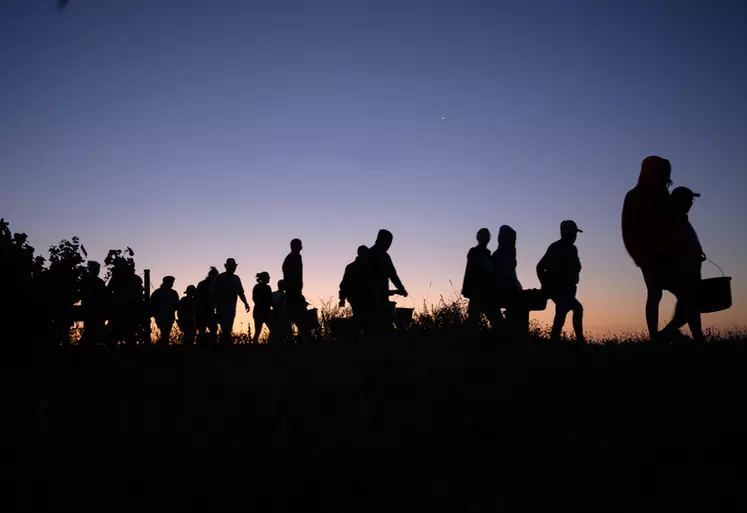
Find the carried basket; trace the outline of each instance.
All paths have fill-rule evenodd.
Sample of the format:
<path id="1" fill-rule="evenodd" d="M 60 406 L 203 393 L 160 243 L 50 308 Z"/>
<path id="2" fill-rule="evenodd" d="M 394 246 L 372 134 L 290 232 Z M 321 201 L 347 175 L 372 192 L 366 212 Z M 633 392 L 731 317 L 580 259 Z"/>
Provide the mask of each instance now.
<path id="1" fill-rule="evenodd" d="M 723 270 L 716 264 L 708 259 L 708 261 L 717 267 L 723 276 L 719 277 L 709 278 L 701 280 L 698 294 L 698 301 L 700 313 L 711 313 L 726 310 L 732 306 L 731 277 L 724 276 Z"/>
<path id="2" fill-rule="evenodd" d="M 544 311 L 547 306 L 547 296 L 541 289 L 526 289 L 522 291 L 522 302 L 528 311 Z"/>
<path id="3" fill-rule="evenodd" d="M 317 308 L 306 309 L 305 314 L 306 318 L 304 319 L 309 329 L 315 329 L 320 327 Z"/>

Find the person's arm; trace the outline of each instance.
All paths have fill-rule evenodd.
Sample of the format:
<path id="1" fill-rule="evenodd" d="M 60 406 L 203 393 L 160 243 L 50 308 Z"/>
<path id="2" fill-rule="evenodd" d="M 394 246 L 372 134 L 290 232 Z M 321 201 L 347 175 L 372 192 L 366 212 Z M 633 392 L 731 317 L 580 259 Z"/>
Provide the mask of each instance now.
<path id="1" fill-rule="evenodd" d="M 395 286 L 401 293 L 406 298 L 408 294 L 398 275 L 393 263 L 390 257 L 389 262 L 389 277 L 392 282 Z"/>
<path id="2" fill-rule="evenodd" d="M 349 273 L 350 275 L 350 268 L 348 265 L 345 270 L 343 278 L 339 286 L 339 294 L 338 292 L 339 306 L 344 307 L 346 298 L 348 297 L 348 286 L 350 278 Z"/>
<path id="3" fill-rule="evenodd" d="M 549 248 L 548 250 L 538 263 L 536 267 L 536 273 L 542 287 L 546 286 L 545 285 L 545 280 L 546 276 L 547 264 L 549 257 Z"/>
<path id="4" fill-rule="evenodd" d="M 238 290 L 238 295 L 240 299 L 244 305 L 247 312 L 251 310 L 244 292 L 243 286 L 242 286 L 240 278 L 236 276 L 237 280 Z"/>

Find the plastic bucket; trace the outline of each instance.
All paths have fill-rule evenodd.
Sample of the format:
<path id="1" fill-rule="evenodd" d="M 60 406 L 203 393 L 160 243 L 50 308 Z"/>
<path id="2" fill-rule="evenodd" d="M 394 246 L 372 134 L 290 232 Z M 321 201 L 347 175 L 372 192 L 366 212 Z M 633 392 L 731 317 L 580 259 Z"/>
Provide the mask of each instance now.
<path id="1" fill-rule="evenodd" d="M 731 277 L 715 277 L 701 280 L 698 298 L 700 313 L 711 313 L 726 310 L 732 306 L 731 281 Z"/>
<path id="2" fill-rule="evenodd" d="M 318 310 L 316 308 L 312 308 L 305 311 L 306 318 L 305 320 L 309 328 L 310 329 L 314 329 L 319 328 Z"/>
<path id="3" fill-rule="evenodd" d="M 726 310 L 732 306 L 731 277 L 724 276 L 723 270 L 711 260 L 706 260 L 719 269 L 722 275 L 721 277 L 709 278 L 701 280 L 698 294 L 698 300 L 700 313 L 711 313 Z"/>
<path id="4" fill-rule="evenodd" d="M 411 324 L 414 310 L 413 308 L 395 308 L 395 317 L 394 321 L 397 327 L 401 329 L 408 329 Z"/>
<path id="5" fill-rule="evenodd" d="M 522 291 L 522 298 L 524 305 L 528 311 L 544 311 L 547 306 L 547 298 L 544 292 L 538 289 L 528 289 Z"/>

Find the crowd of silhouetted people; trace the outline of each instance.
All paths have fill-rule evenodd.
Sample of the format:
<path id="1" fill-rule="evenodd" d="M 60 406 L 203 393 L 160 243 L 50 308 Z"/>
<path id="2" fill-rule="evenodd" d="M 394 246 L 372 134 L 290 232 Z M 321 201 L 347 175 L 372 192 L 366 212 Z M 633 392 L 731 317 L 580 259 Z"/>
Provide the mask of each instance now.
<path id="1" fill-rule="evenodd" d="M 233 328 L 239 299 L 247 312 L 252 311 L 233 257 L 225 260 L 223 272 L 212 266 L 203 281 L 187 287 L 182 298 L 174 288 L 175 277 L 166 276 L 150 297 L 135 270 L 132 250 L 111 250 L 105 261 L 108 271 L 108 284 L 100 277 L 102 266 L 94 260 L 83 266 L 85 249 L 76 238 L 51 248 L 48 268 L 43 258 L 35 256 L 25 234 L 11 234 L 7 223 L 2 221 L 3 290 L 11 292 L 18 301 L 4 311 L 6 324 L 14 321 L 37 326 L 47 336 L 65 343 L 69 337 L 69 329 L 75 320 L 83 321 L 82 345 L 149 343 L 151 317 L 159 330 L 158 344 L 169 344 L 175 323 L 186 346 L 199 342 L 233 343 Z M 642 273 L 648 293 L 645 308 L 646 319 L 652 340 L 676 337 L 681 327 L 688 324 L 695 340 L 703 340 L 699 304 L 701 265 L 706 258 L 688 215 L 697 194 L 682 186 L 671 191 L 671 163 L 653 155 L 642 162 L 638 183 L 625 197 L 622 215 L 622 234 L 626 249 Z M 582 267 L 575 243 L 580 229 L 574 221 L 566 220 L 560 223 L 560 239 L 552 243 L 535 268 L 542 289 L 523 289 L 517 275 L 517 232 L 507 224 L 499 228 L 495 251 L 487 249 L 492 237 L 487 227 L 477 231 L 477 245 L 469 250 L 461 294 L 468 299 L 466 329 L 478 329 L 486 324 L 502 337 L 519 340 L 528 334 L 530 310 L 544 310 L 548 299 L 556 305 L 550 338 L 558 340 L 569 312 L 577 341 L 584 342 L 583 308 L 576 296 Z M 358 246 L 356 259 L 346 266 L 339 288 L 339 306 L 350 305 L 355 332 L 383 332 L 392 327 L 394 312 L 393 294 L 408 295 L 388 252 L 394 239 L 391 231 L 381 229 L 373 246 Z M 267 271 L 258 272 L 251 296 L 255 329 L 249 340 L 257 344 L 265 327 L 269 334 L 268 341 L 280 343 L 308 339 L 319 325 L 315 309 L 310 309 L 303 293 L 302 241 L 293 238 L 274 291 Z M 675 316 L 661 332 L 658 328 L 659 302 L 665 289 L 677 296 Z M 77 316 L 73 306 L 79 300 Z"/>
<path id="2" fill-rule="evenodd" d="M 189 285 L 181 298 L 174 288 L 175 277 L 165 276 L 157 290 L 148 298 L 142 280 L 136 273 L 132 259 L 114 258 L 111 262 L 111 277 L 107 285 L 99 276 L 102 267 L 96 261 L 89 261 L 80 282 L 80 310 L 84 328 L 81 342 L 86 346 L 125 343 L 135 344 L 143 338 L 144 327 L 153 319 L 159 331 L 158 344 L 169 345 L 174 325 L 179 327 L 182 343 L 188 345 L 201 342 L 227 344 L 234 344 L 233 329 L 239 299 L 247 312 L 252 311 L 255 328 L 251 341 L 258 344 L 263 328 L 268 330 L 268 343 L 287 343 L 311 338 L 318 323 L 316 309 L 311 309 L 303 294 L 303 278 L 302 241 L 294 238 L 290 243 L 290 251 L 282 263 L 283 278 L 277 281 L 277 290 L 272 290 L 269 272 L 258 272 L 251 296 L 255 308 L 251 309 L 241 278 L 236 273 L 238 265 L 234 258 L 227 258 L 222 273 L 212 266 L 205 279 L 196 285 Z M 346 267 L 339 291 L 340 307 L 349 302 L 353 313 L 352 320 L 361 331 L 386 331 L 392 324 L 390 295 L 396 294 L 407 295 L 388 253 L 394 237 L 388 230 L 380 230 L 372 247 L 360 246 L 355 261 Z M 398 288 L 389 291 L 389 280 Z"/>

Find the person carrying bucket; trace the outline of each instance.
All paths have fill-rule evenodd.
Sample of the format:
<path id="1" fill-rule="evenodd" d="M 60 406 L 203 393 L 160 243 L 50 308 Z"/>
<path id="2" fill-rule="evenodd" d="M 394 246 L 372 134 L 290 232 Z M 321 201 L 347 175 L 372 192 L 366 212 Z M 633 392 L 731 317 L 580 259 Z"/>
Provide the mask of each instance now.
<path id="1" fill-rule="evenodd" d="M 673 318 L 669 324 L 662 330 L 661 335 L 667 337 L 679 335 L 679 330 L 686 322 L 689 326 L 693 337 L 696 341 L 704 341 L 698 298 L 698 292 L 701 280 L 701 265 L 707 259 L 698 237 L 689 220 L 688 214 L 694 203 L 694 199 L 701 196 L 686 187 L 676 187 L 671 194 L 671 200 L 673 215 L 673 232 L 672 236 L 674 253 L 672 291 L 677 298 L 677 302 Z"/>
<path id="2" fill-rule="evenodd" d="M 574 221 L 567 220 L 562 222 L 560 226 L 561 238 L 550 245 L 547 251 L 537 265 L 537 274 L 546 296 L 553 300 L 556 306 L 556 311 L 551 332 L 551 340 L 559 342 L 562 329 L 565 323 L 568 312 L 573 311 L 573 325 L 577 341 L 584 344 L 583 323 L 583 308 L 581 304 L 576 298 L 577 288 L 580 278 L 581 264 L 575 244 L 578 233 L 584 233 L 578 227 Z"/>
<path id="3" fill-rule="evenodd" d="M 391 326 L 393 321 L 390 310 L 389 298 L 394 292 L 407 298 L 408 294 L 398 275 L 388 251 L 391 247 L 393 240 L 393 235 L 389 230 L 381 229 L 373 246 L 369 250 L 369 273 L 373 288 L 373 294 L 374 300 L 369 313 L 369 319 L 377 330 L 388 330 Z M 389 290 L 389 283 L 390 279 L 396 288 L 392 294 Z"/>

